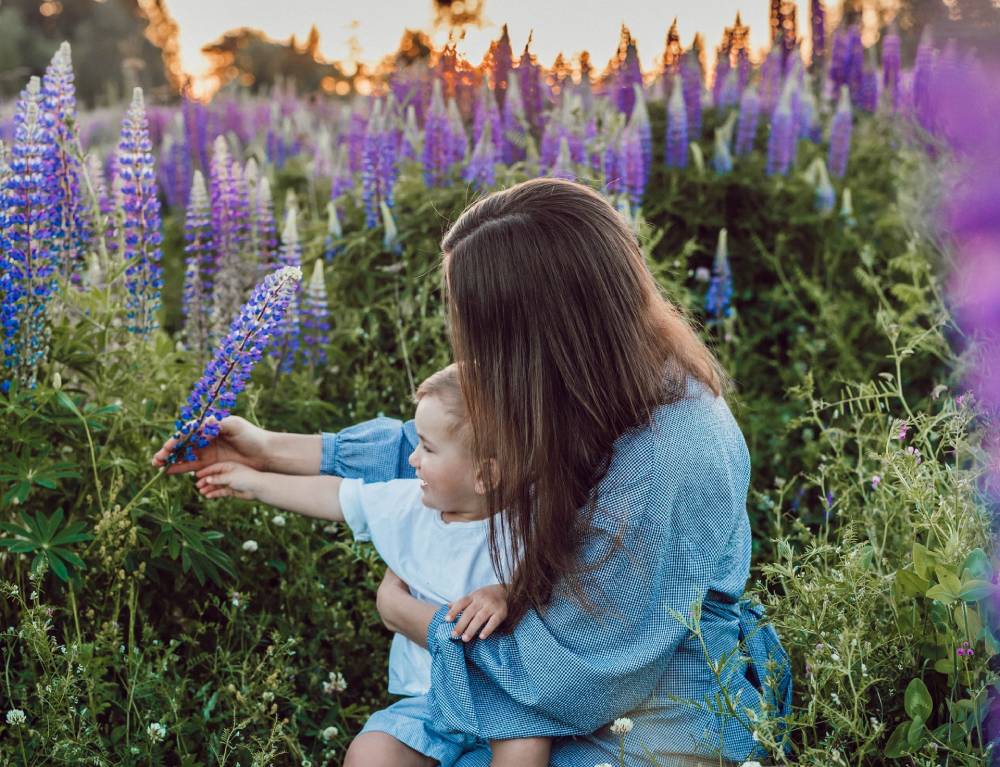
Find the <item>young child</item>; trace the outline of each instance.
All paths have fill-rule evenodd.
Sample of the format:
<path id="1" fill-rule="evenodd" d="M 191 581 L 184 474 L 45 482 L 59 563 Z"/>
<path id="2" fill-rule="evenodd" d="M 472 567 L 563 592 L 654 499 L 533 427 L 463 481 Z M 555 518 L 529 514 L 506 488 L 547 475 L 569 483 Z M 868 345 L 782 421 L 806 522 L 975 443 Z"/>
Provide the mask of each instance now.
<path id="1" fill-rule="evenodd" d="M 346 522 L 357 540 L 370 540 L 389 568 L 408 584 L 412 596 L 436 605 L 464 606 L 472 596 L 481 607 L 470 619 L 464 615 L 455 626 L 465 641 L 490 635 L 506 616 L 506 591 L 494 574 L 487 543 L 486 490 L 474 464 L 470 446 L 470 428 L 456 368 L 453 364 L 431 375 L 417 388 L 415 421 L 419 443 L 408 459 L 418 478 L 366 484 L 360 480 L 326 476 L 291 476 L 260 472 L 241 464 L 217 463 L 198 471 L 198 490 L 208 498 L 232 496 L 259 501 L 308 516 Z M 476 742 L 462 733 L 441 730 L 432 719 L 425 695 L 430 687 L 431 658 L 427 650 L 397 632 L 390 648 L 389 692 L 407 697 L 372 715 L 351 745 L 344 765 L 449 765 Z M 526 738 L 491 742 L 493 767 L 543 767 L 549 763 L 550 739 Z"/>

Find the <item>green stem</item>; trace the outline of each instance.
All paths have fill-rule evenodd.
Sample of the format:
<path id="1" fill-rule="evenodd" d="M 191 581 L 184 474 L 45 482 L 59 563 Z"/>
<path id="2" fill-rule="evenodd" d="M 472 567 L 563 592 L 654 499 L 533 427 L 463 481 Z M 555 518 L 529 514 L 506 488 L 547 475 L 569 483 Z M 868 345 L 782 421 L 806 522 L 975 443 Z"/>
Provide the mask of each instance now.
<path id="1" fill-rule="evenodd" d="M 165 474 L 166 469 L 165 467 L 161 467 L 154 476 L 128 503 L 122 511 L 122 516 L 130 510 L 130 509 L 145 493 L 159 478 Z"/>

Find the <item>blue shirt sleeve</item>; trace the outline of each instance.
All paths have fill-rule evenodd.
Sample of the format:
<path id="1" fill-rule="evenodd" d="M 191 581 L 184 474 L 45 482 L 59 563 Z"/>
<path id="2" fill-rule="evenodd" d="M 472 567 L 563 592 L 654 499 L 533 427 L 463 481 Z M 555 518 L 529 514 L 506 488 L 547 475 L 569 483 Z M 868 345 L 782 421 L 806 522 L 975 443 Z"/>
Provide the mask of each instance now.
<path id="1" fill-rule="evenodd" d="M 689 678 L 697 687 L 704 671 L 704 660 L 678 650 L 690 633 L 670 612 L 674 609 L 690 622 L 692 603 L 704 599 L 708 591 L 734 579 L 722 564 L 726 550 L 749 543 L 745 504 L 749 472 L 745 443 L 715 429 L 708 408 L 689 408 L 695 417 L 684 417 L 685 405 L 678 405 L 681 414 L 659 429 L 650 429 L 616 446 L 610 470 L 597 490 L 598 509 L 582 553 L 586 564 L 597 566 L 580 582 L 596 609 L 589 614 L 570 593 L 560 587 L 542 614 L 530 609 L 512 632 L 465 644 L 449 635 L 454 624 L 444 623 L 445 607 L 436 613 L 428 629 L 428 646 L 433 657 L 430 699 L 446 726 L 487 739 L 585 735 L 649 701 L 662 677 Z M 740 592 L 749 574 L 749 546 L 745 561 L 739 562 Z M 608 540 L 622 530 L 622 545 L 608 558 Z"/>
<path id="2" fill-rule="evenodd" d="M 416 476 L 407 459 L 418 441 L 413 420 L 402 422 L 397 419 L 378 417 L 333 433 L 323 433 L 320 473 L 350 478 L 359 478 L 367 482 L 380 482 L 400 478 L 412 478 Z"/>

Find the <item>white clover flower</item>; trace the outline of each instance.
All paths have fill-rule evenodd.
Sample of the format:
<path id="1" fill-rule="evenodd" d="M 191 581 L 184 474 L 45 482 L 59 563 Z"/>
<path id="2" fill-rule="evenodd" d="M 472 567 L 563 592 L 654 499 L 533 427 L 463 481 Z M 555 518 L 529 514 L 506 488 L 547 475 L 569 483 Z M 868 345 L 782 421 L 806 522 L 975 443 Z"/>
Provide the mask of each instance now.
<path id="1" fill-rule="evenodd" d="M 323 682 L 323 693 L 328 694 L 344 692 L 347 688 L 347 684 L 345 679 L 339 671 L 337 672 L 329 672 L 327 681 Z"/>
<path id="2" fill-rule="evenodd" d="M 278 527 L 284 527 L 286 524 L 286 518 L 282 514 L 277 514 L 271 518 L 271 523 Z"/>
<path id="3" fill-rule="evenodd" d="M 166 726 L 159 722 L 155 722 L 147 725 L 147 734 L 151 741 L 155 743 L 163 740 L 167 734 L 167 730 Z"/>
<path id="4" fill-rule="evenodd" d="M 19 727 L 26 723 L 26 716 L 23 710 L 15 708 L 6 712 L 6 721 L 9 726 Z"/>
<path id="5" fill-rule="evenodd" d="M 257 551 L 259 547 L 256 541 L 252 539 L 247 539 L 242 545 L 243 550 L 249 553 L 253 553 Z"/>
<path id="6" fill-rule="evenodd" d="M 326 742 L 333 740 L 339 733 L 338 728 L 334 726 L 330 726 L 321 731 L 321 738 Z"/>
<path id="7" fill-rule="evenodd" d="M 620 735 L 624 735 L 628 733 L 633 729 L 634 723 L 630 718 L 625 717 L 623 718 L 619 718 L 614 721 L 610 728 L 612 733 Z"/>

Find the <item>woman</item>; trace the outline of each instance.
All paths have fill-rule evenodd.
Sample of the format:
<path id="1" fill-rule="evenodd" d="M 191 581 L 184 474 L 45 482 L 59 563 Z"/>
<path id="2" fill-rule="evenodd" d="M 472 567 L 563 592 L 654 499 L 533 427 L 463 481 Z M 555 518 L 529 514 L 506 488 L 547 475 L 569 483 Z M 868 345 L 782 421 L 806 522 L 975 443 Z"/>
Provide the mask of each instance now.
<path id="1" fill-rule="evenodd" d="M 624 739 L 626 765 L 648 765 L 647 748 L 661 765 L 715 764 L 761 757 L 753 723 L 789 712 L 791 689 L 786 657 L 775 634 L 741 598 L 749 574 L 751 535 L 745 504 L 749 478 L 748 449 L 723 397 L 727 381 L 717 362 L 676 308 L 660 295 L 632 231 L 603 197 L 581 184 L 549 178 L 530 180 L 477 201 L 451 226 L 442 243 L 450 338 L 472 424 L 476 461 L 490 477 L 491 547 L 499 571 L 499 526 L 505 527 L 520 555 L 509 589 L 507 631 L 467 643 L 453 637 L 445 613 L 412 598 L 391 571 L 378 591 L 378 608 L 385 625 L 428 647 L 433 659 L 431 700 L 441 726 L 484 740 L 536 736 L 553 736 L 552 765 L 584 767 L 618 760 L 620 736 L 608 727 L 615 718 L 630 717 L 635 727 Z M 383 418 L 320 436 L 270 434 L 228 418 L 212 459 L 240 459 L 290 473 L 332 473 L 375 481 L 414 474 L 405 461 L 417 441 L 412 425 Z M 485 743 L 459 759 L 460 767 L 489 764 Z M 209 463 L 205 456 L 171 470 L 184 471 Z M 737 648 L 742 637 L 753 662 L 743 663 Z M 718 702 L 725 687 L 737 715 Z M 700 615 L 700 637 L 691 631 L 693 615 Z M 769 655 L 777 662 L 777 673 L 764 668 Z"/>

